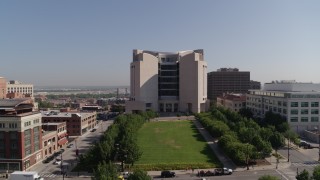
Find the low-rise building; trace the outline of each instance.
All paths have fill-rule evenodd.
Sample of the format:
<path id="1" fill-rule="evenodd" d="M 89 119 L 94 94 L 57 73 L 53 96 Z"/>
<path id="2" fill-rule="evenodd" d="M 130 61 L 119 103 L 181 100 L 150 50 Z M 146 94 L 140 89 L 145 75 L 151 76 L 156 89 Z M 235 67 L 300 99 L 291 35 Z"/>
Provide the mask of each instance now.
<path id="1" fill-rule="evenodd" d="M 271 111 L 274 113 L 277 113 L 286 118 L 287 121 L 292 129 L 293 130 L 299 133 L 303 132 L 305 130 L 310 130 L 319 129 L 320 107 L 320 84 L 306 83 L 298 83 L 294 81 L 277 81 L 270 83 L 266 83 L 263 90 L 249 90 L 249 94 L 247 94 L 247 107 L 252 110 L 253 114 L 257 117 L 264 118 L 266 112 Z"/>
<path id="2" fill-rule="evenodd" d="M 54 153 L 57 149 L 57 132 L 55 131 L 44 131 L 43 134 L 43 140 L 42 138 L 43 144 L 43 150 L 42 148 L 43 153 L 43 157 L 46 158 L 54 154 Z"/>
<path id="3" fill-rule="evenodd" d="M 44 156 L 48 156 L 52 155 L 55 151 L 59 150 L 65 146 L 68 142 L 68 138 L 66 122 L 60 122 L 58 123 L 43 123 L 42 125 L 43 131 L 44 129 L 43 148 Z"/>
<path id="4" fill-rule="evenodd" d="M 244 94 L 237 94 L 232 93 L 228 94 L 224 94 L 221 96 L 217 97 L 217 106 L 222 106 L 231 110 L 237 112 L 242 108 L 245 108 L 246 106 L 246 95 Z"/>
<path id="5" fill-rule="evenodd" d="M 80 136 L 82 135 L 91 129 L 95 128 L 94 127 L 97 123 L 96 113 L 94 112 L 85 112 L 87 113 L 79 112 L 70 112 L 50 111 L 43 111 L 42 114 L 42 123 L 49 123 L 66 122 L 67 128 L 67 134 L 70 136 Z"/>
<path id="6" fill-rule="evenodd" d="M 42 157 L 42 132 L 41 117 L 41 113 L 32 111 L 33 107 L 33 103 L 31 99 L 1 99 L 0 102 L 0 172 L 12 171 L 19 170 L 25 171 L 37 163 L 41 161 Z"/>

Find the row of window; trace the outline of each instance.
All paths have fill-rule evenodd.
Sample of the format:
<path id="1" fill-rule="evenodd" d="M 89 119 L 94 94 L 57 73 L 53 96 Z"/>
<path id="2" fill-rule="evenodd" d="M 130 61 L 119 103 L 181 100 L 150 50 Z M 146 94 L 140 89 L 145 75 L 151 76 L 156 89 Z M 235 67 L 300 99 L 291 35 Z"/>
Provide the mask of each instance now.
<path id="1" fill-rule="evenodd" d="M 17 123 L 0 123 L 0 128 L 17 128 L 17 126 L 18 128 Z M 6 124 L 8 124 L 8 127 L 6 127 Z"/>
<path id="2" fill-rule="evenodd" d="M 24 127 L 30 126 L 31 125 L 31 121 L 28 121 L 24 123 Z"/>
<path id="3" fill-rule="evenodd" d="M 17 132 L 10 132 L 10 139 L 13 140 L 17 139 L 18 137 L 18 136 Z M 3 139 L 4 139 L 4 133 L 6 133 L 2 131 L 1 133 L 0 131 L 0 140 Z"/>
<path id="4" fill-rule="evenodd" d="M 19 157 L 18 151 L 15 151 L 11 150 L 10 153 L 9 159 L 18 159 Z M 5 156 L 5 152 L 4 151 L 0 151 L 0 158 L 8 158 L 6 157 Z M 1 167 L 1 163 L 0 166 L 0 171 L 2 168 Z M 8 168 L 7 166 L 6 169 Z"/>
<path id="5" fill-rule="evenodd" d="M 300 117 L 300 122 L 309 122 L 309 117 Z M 319 117 L 311 117 L 310 120 L 310 122 L 319 122 Z M 290 120 L 292 122 L 298 122 L 299 118 L 297 117 L 291 117 Z"/>
<path id="6" fill-rule="evenodd" d="M 300 102 L 300 107 L 309 107 L 309 103 L 311 107 L 319 107 L 319 102 L 310 102 L 312 103 L 306 102 Z M 299 107 L 299 102 L 291 102 L 291 107 Z"/>
<path id="7" fill-rule="evenodd" d="M 309 110 L 307 109 L 301 109 L 300 112 L 300 114 L 309 114 Z M 311 109 L 311 114 L 319 114 L 319 110 L 317 109 Z M 291 112 L 291 114 L 298 114 L 299 113 L 298 109 L 292 109 Z"/>

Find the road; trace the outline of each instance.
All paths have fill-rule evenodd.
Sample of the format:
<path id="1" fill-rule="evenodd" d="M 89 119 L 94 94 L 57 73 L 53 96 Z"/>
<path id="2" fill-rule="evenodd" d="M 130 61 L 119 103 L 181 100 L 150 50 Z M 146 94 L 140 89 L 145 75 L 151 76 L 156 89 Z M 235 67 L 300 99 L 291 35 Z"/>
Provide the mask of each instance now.
<path id="1" fill-rule="evenodd" d="M 279 177 L 279 178 L 285 180 L 289 180 L 279 172 L 276 170 L 259 170 L 257 171 L 251 170 L 249 171 L 245 171 L 235 172 L 231 175 L 216 176 L 204 177 L 207 180 L 221 179 L 230 180 L 256 180 L 260 177 L 264 175 L 271 175 Z M 201 178 L 202 177 L 198 177 L 194 174 L 186 174 L 182 175 L 178 175 L 174 178 L 171 179 L 184 180 L 200 180 Z M 153 179 L 157 180 L 158 179 L 162 179 L 161 177 L 157 176 L 153 176 Z"/>
<path id="2" fill-rule="evenodd" d="M 314 167 L 320 165 L 319 160 L 318 162 L 319 156 L 319 149 L 317 148 L 312 149 L 294 148 L 290 148 L 289 153 L 290 154 L 289 159 L 291 163 L 291 166 L 287 169 L 282 171 L 288 171 L 297 173 L 297 171 L 300 172 L 305 169 L 310 172 L 311 174 L 314 168 Z M 278 149 L 279 155 L 280 154 L 286 158 L 288 158 L 288 150 L 287 148 L 283 148 L 279 150 Z"/>
<path id="3" fill-rule="evenodd" d="M 63 160 L 64 165 L 68 168 L 67 171 L 71 171 L 72 167 L 76 165 L 77 161 L 76 151 L 77 147 L 79 149 L 79 153 L 82 154 L 86 152 L 95 141 L 98 141 L 103 132 L 107 130 L 108 126 L 109 126 L 114 122 L 111 120 L 109 121 L 103 121 L 100 123 L 95 127 L 97 130 L 93 132 L 88 132 L 81 136 L 77 137 L 71 142 L 68 143 L 70 144 L 74 144 L 74 146 L 70 148 L 64 147 L 65 151 L 62 154 L 62 156 L 58 156 Z M 62 166 L 53 164 L 54 160 L 50 162 L 46 164 L 45 164 L 41 162 L 36 165 L 32 167 L 30 171 L 35 171 L 39 172 L 40 175 L 46 179 L 55 179 L 61 177 L 61 167 Z"/>

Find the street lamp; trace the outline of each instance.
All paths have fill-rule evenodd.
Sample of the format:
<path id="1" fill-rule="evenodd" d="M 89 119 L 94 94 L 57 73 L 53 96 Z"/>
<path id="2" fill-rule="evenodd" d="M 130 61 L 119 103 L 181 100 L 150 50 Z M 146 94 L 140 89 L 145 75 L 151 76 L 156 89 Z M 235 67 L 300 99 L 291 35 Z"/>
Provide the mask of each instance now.
<path id="1" fill-rule="evenodd" d="M 320 130 L 316 125 L 314 128 L 316 133 L 318 134 L 318 138 L 319 150 L 318 155 L 319 153 L 318 161 L 320 161 Z"/>
<path id="2" fill-rule="evenodd" d="M 246 149 L 247 147 L 246 151 L 247 150 L 246 162 L 247 166 L 247 170 L 249 170 L 249 144 L 247 143 Z"/>
<path id="3" fill-rule="evenodd" d="M 288 158 L 287 162 L 289 162 L 290 152 L 289 153 L 290 145 L 290 133 L 288 131 Z"/>
<path id="4" fill-rule="evenodd" d="M 63 180 L 64 180 L 64 176 L 65 172 L 63 170 L 63 165 L 62 161 L 63 163 L 62 154 L 61 152 L 61 163 L 60 161 L 61 165 L 60 163 L 61 171 L 62 176 L 63 174 Z"/>

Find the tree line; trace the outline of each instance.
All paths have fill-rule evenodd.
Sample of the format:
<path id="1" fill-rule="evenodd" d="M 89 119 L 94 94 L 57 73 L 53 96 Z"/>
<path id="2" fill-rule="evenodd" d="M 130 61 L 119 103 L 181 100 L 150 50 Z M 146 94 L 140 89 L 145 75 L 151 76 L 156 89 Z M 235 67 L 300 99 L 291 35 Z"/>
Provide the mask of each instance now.
<path id="1" fill-rule="evenodd" d="M 296 142 L 297 135 L 291 131 L 287 122 L 282 117 L 272 113 L 273 112 L 268 112 L 265 119 L 258 121 L 252 119 L 245 116 L 240 113 L 234 112 L 221 107 L 212 107 L 209 112 L 197 114 L 196 116 L 203 126 L 208 130 L 211 135 L 219 140 L 218 143 L 225 153 L 238 165 L 248 165 L 252 160 L 254 164 L 254 160 L 264 158 L 271 154 L 273 147 L 276 151 L 281 147 L 285 145 L 285 136 Z M 247 110 L 242 112 L 250 114 Z"/>
<path id="2" fill-rule="evenodd" d="M 79 159 L 80 161 L 78 167 L 77 165 L 78 170 L 82 170 L 92 172 L 94 172 L 95 179 L 109 180 L 110 179 L 116 179 L 117 173 L 119 171 L 119 167 L 114 163 L 116 162 L 120 163 L 123 171 L 123 164 L 128 164 L 132 165 L 141 158 L 142 153 L 137 143 L 137 133 L 144 123 L 150 119 L 156 117 L 156 113 L 151 111 L 147 111 L 139 114 L 131 114 L 121 115 L 116 118 L 114 122 L 104 133 L 100 139 L 98 143 L 96 143 L 89 149 L 87 153 L 80 155 Z"/>

